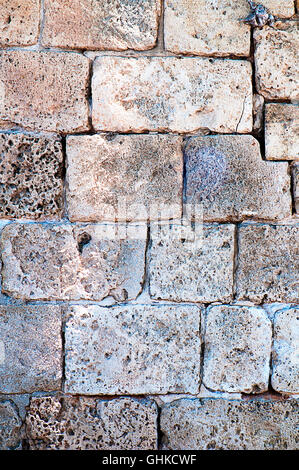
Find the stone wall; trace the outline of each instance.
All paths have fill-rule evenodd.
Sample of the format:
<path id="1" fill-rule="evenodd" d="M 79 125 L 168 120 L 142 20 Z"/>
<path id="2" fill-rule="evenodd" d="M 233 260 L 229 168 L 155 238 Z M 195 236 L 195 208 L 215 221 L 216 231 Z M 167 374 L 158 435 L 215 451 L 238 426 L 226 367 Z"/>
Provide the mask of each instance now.
<path id="1" fill-rule="evenodd" d="M 0 0 L 0 251 L 2 265 L 0 303 L 0 449 L 298 449 L 299 341 L 299 254 L 298 53 L 299 43 L 294 1 L 263 0 L 276 18 L 275 28 L 254 29 L 238 20 L 249 13 L 248 1 L 164 0 L 71 0 Z"/>

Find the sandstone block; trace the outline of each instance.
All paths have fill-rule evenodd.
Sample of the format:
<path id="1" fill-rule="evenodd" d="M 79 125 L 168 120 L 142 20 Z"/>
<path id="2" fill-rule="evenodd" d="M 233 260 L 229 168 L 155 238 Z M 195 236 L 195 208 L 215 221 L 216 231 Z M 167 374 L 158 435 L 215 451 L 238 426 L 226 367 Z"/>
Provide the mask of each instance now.
<path id="1" fill-rule="evenodd" d="M 80 54 L 72 53 L 40 52 L 25 50 L 0 51 L 0 119 L 12 122 L 22 127 L 37 130 L 44 130 L 56 132 L 76 132 L 88 130 L 88 118 L 89 110 L 87 96 L 89 73 L 89 60 Z"/>
<path id="2" fill-rule="evenodd" d="M 298 400 L 277 401 L 255 400 L 250 401 L 217 399 L 180 399 L 164 406 L 161 413 L 161 429 L 164 434 L 165 448 L 176 450 L 283 450 L 298 450 L 298 437 L 296 428 L 298 421 Z"/>
<path id="3" fill-rule="evenodd" d="M 295 209 L 297 214 L 299 214 L 299 164 L 295 164 L 292 169 L 293 185 L 294 195 Z"/>
<path id="4" fill-rule="evenodd" d="M 21 134 L 10 134 L 0 133 L 0 217 L 9 218 L 28 218 L 35 219 L 58 218 L 62 215 L 63 199 L 63 189 L 62 178 L 63 158 L 61 142 L 56 138 Z"/>
<path id="5" fill-rule="evenodd" d="M 158 135 L 141 135 L 117 136 L 111 140 L 108 136 L 94 135 L 93 136 L 67 137 L 67 201 L 69 218 L 73 221 L 117 221 L 157 219 L 159 215 L 159 209 L 163 204 L 174 208 L 174 217 L 179 218 L 182 212 L 183 160 L 181 147 L 182 141 L 181 137 Z"/>
<path id="6" fill-rule="evenodd" d="M 22 422 L 15 405 L 11 400 L 0 399 L 0 450 L 12 450 L 16 449 L 20 446 L 21 442 L 21 430 Z"/>
<path id="7" fill-rule="evenodd" d="M 157 405 L 150 399 L 139 400 L 132 398 L 122 398 L 110 400 L 101 400 L 97 398 L 80 397 L 76 398 L 68 396 L 62 398 L 52 397 L 32 397 L 26 421 L 26 427 L 30 450 L 148 450 L 157 448 Z"/>
<path id="8" fill-rule="evenodd" d="M 278 163 L 266 162 L 262 160 L 258 141 L 251 136 L 211 136 L 206 137 L 194 137 L 187 140 L 184 149 L 186 161 L 186 201 L 190 204 L 196 204 L 203 215 L 205 221 L 239 221 L 250 218 L 275 220 L 290 216 L 292 205 L 288 164 L 283 162 Z"/>
<path id="9" fill-rule="evenodd" d="M 72 226 L 68 224 L 10 224 L 3 229 L 1 240 L 3 268 L 2 291 L 13 297 L 22 299 L 61 300 L 100 300 L 109 295 L 120 301 L 136 298 L 140 291 L 143 282 L 146 235 L 146 227 L 140 227 L 143 237 L 139 239 L 114 237 L 112 227 L 101 225 Z"/>
<path id="10" fill-rule="evenodd" d="M 265 125 L 265 148 L 266 158 L 269 160 L 295 160 L 299 161 L 299 109 L 298 105 L 284 104 L 266 104 Z"/>
<path id="11" fill-rule="evenodd" d="M 66 0 L 45 0 L 45 19 L 42 42 L 44 46 L 58 47 L 76 49 L 103 50 L 124 50 L 128 49 L 145 50 L 153 48 L 156 44 L 158 29 L 158 23 L 161 6 L 161 0 L 138 0 L 133 2 L 129 0 L 114 0 L 107 2 L 95 2 L 91 0 L 74 0 L 70 3 Z"/>
<path id="12" fill-rule="evenodd" d="M 191 132 L 203 129 L 224 133 L 233 132 L 250 132 L 252 128 L 252 100 L 251 65 L 247 61 L 218 60 L 199 58 L 176 58 L 172 57 L 132 58 L 110 57 L 105 56 L 96 58 L 92 83 L 93 104 L 93 124 L 96 130 L 128 132 L 159 131 Z"/>
<path id="13" fill-rule="evenodd" d="M 268 389 L 270 370 L 270 360 L 272 336 L 272 328 L 271 323 L 266 314 L 261 308 L 240 306 L 225 306 L 211 307 L 208 311 L 205 335 L 205 347 L 203 381 L 205 386 L 215 391 L 253 393 L 261 393 Z"/>
<path id="14" fill-rule="evenodd" d="M 299 266 L 298 252 L 299 226 L 297 225 L 283 226 L 275 225 L 245 225 L 240 227 L 239 236 L 239 251 L 238 264 L 236 276 L 236 291 L 238 300 L 248 300 L 259 303 L 264 302 L 274 302 L 278 301 L 287 302 L 298 302 L 299 286 L 298 276 Z"/>
<path id="15" fill-rule="evenodd" d="M 271 382 L 274 389 L 283 393 L 299 393 L 299 312 L 299 308 L 294 307 L 289 309 L 279 311 L 275 316 L 274 321 L 274 335 L 273 368 Z"/>
<path id="16" fill-rule="evenodd" d="M 37 42 L 39 33 L 40 11 L 40 0 L 0 0 L 0 46 L 20 46 L 22 45 L 27 46 L 35 44 Z"/>
<path id="17" fill-rule="evenodd" d="M 198 393 L 199 387 L 200 363 L 200 310 L 197 306 L 175 305 L 133 305 L 117 307 L 81 306 L 71 307 L 65 328 L 66 368 L 65 392 L 74 394 L 95 395 L 102 394 L 106 395 L 129 394 Z"/>

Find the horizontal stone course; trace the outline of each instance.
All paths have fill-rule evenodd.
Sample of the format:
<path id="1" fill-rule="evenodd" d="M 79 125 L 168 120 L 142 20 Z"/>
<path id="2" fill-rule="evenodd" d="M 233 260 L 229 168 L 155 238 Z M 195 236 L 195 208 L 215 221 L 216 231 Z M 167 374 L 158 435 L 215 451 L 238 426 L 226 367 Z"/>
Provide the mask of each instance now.
<path id="1" fill-rule="evenodd" d="M 294 160 L 299 161 L 299 106 L 290 104 L 280 104 L 267 104 L 265 108 L 265 155 L 267 160 Z"/>
<path id="2" fill-rule="evenodd" d="M 39 34 L 40 14 L 40 0 L 0 0 L 0 47 L 7 46 L 29 46 L 37 43 Z"/>

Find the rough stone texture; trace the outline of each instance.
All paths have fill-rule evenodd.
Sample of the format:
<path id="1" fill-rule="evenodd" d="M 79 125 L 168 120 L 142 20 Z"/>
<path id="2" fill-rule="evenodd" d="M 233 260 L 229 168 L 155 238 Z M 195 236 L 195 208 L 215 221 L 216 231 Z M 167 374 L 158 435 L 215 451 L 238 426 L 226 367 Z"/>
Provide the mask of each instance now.
<path id="1" fill-rule="evenodd" d="M 148 399 L 139 400 L 130 398 L 124 398 L 109 400 L 103 400 L 85 397 L 76 398 L 68 397 L 42 397 L 38 398 L 32 398 L 26 422 L 26 428 L 29 439 L 29 449 L 34 450 L 54 449 L 59 450 L 148 450 L 157 448 L 157 407 L 153 401 Z"/>
<path id="2" fill-rule="evenodd" d="M 117 0 L 96 2 L 92 0 L 74 0 L 70 2 L 66 0 L 45 0 L 45 20 L 42 40 L 43 46 L 97 50 L 124 50 L 128 49 L 145 50 L 153 48 L 156 42 L 158 30 L 158 22 L 161 5 L 161 0 L 134 0 Z"/>
<path id="3" fill-rule="evenodd" d="M 174 207 L 174 218 L 179 218 L 182 212 L 183 160 L 181 147 L 182 139 L 176 136 L 150 135 L 143 135 L 117 136 L 112 139 L 108 136 L 93 135 L 91 136 L 67 137 L 67 201 L 69 218 L 73 221 L 90 221 L 139 220 L 156 219 L 160 216 L 158 208 L 164 205 Z M 156 211 L 153 204 L 157 206 Z"/>
<path id="4" fill-rule="evenodd" d="M 237 298 L 241 300 L 249 300 L 255 302 L 274 302 L 278 301 L 287 302 L 298 302 L 299 296 L 299 282 L 298 278 L 299 266 L 298 248 L 299 232 L 299 225 L 290 226 L 256 225 L 246 225 L 240 227 L 239 234 L 239 258 L 236 276 Z"/>
<path id="5" fill-rule="evenodd" d="M 298 29 L 296 24 L 288 23 L 281 23 L 274 28 L 266 27 L 262 29 L 255 28 L 254 33 L 255 51 L 256 85 L 258 92 L 268 99 L 299 99 L 297 80 L 297 73 L 299 66 L 299 57 L 298 52 L 299 46 Z"/>
<path id="6" fill-rule="evenodd" d="M 294 199 L 295 209 L 297 214 L 299 214 L 299 164 L 295 164 L 292 169 L 293 185 Z"/>
<path id="7" fill-rule="evenodd" d="M 16 407 L 11 400 L 6 400 L 1 398 L 0 401 L 0 450 L 11 450 L 15 449 L 19 447 L 21 442 L 21 430 L 22 422 L 19 415 Z"/>
<path id="8" fill-rule="evenodd" d="M 0 119 L 12 122 L 26 128 L 37 130 L 45 130 L 57 132 L 76 132 L 88 130 L 88 116 L 89 112 L 87 96 L 89 73 L 89 60 L 84 56 L 74 53 L 40 52 L 24 50 L 0 51 Z"/>
<path id="9" fill-rule="evenodd" d="M 264 118 L 264 97 L 258 94 L 254 94 L 253 97 L 253 131 L 259 133 L 263 132 Z"/>
<path id="10" fill-rule="evenodd" d="M 207 137 L 194 137 L 187 140 L 184 149 L 186 161 L 186 199 L 187 203 L 197 204 L 205 221 L 240 221 L 246 219 L 258 219 L 275 220 L 291 216 L 292 203 L 290 185 L 290 178 L 288 164 L 283 162 L 279 163 L 265 162 L 261 158 L 259 143 L 251 136 L 211 136 Z"/>
<path id="11" fill-rule="evenodd" d="M 150 254 L 149 274 L 150 280 L 150 294 L 152 298 L 177 301 L 207 302 L 220 301 L 229 301 L 232 297 L 233 271 L 234 245 L 234 225 L 206 225 L 201 227 L 196 226 L 196 237 L 194 242 L 186 238 L 184 234 L 180 237 L 180 226 L 172 226 L 170 231 L 166 225 L 159 231 L 152 227 L 152 243 Z"/>
<path id="12" fill-rule="evenodd" d="M 299 161 L 299 105 L 283 104 L 266 104 L 265 125 L 265 151 L 266 159 L 271 160 L 295 160 Z"/>
<path id="13" fill-rule="evenodd" d="M 93 124 L 96 129 L 105 131 L 140 132 L 145 130 L 160 131 L 190 132 L 202 129 L 225 133 L 232 132 L 249 133 L 252 128 L 252 99 L 251 64 L 245 61 L 219 60 L 200 58 L 177 58 L 171 57 L 133 58 L 107 57 L 96 58 L 92 83 L 93 107 Z"/>
<path id="14" fill-rule="evenodd" d="M 271 381 L 273 388 L 279 392 L 294 393 L 299 393 L 299 307 L 283 310 L 277 313 L 276 314 L 274 320 L 274 334 L 273 357 L 273 371 Z"/>
<path id="15" fill-rule="evenodd" d="M 127 238 L 122 239 L 112 238 L 114 234 L 109 226 L 101 225 L 72 226 L 68 224 L 10 224 L 3 228 L 1 242 L 3 267 L 2 291 L 13 297 L 24 299 L 59 300 L 78 299 L 101 300 L 109 294 L 119 301 L 136 298 L 141 289 L 144 273 L 144 264 L 146 237 L 146 227 L 141 227 L 144 236 L 139 239 Z"/>
<path id="16" fill-rule="evenodd" d="M 129 394 L 199 393 L 200 359 L 200 310 L 197 306 L 175 305 L 132 305 L 117 307 L 81 306 L 72 307 L 67 320 L 65 332 L 66 366 L 66 376 L 65 391 L 72 394 L 95 395 L 102 394 L 106 395 Z"/>
<path id="17" fill-rule="evenodd" d="M 60 307 L 54 306 L 0 306 L 0 393 L 22 393 L 38 391 L 49 391 L 59 389 L 61 385 L 62 369 L 61 315 Z"/>
<path id="18" fill-rule="evenodd" d="M 272 328 L 271 323 L 266 314 L 262 309 L 254 307 L 238 306 L 226 306 L 214 306 L 208 310 L 207 321 L 205 333 L 205 347 L 203 381 L 205 386 L 212 390 L 229 392 L 260 393 L 268 389 L 270 370 L 270 360 L 272 336 Z"/>
<path id="19" fill-rule="evenodd" d="M 0 217 L 9 218 L 29 218 L 34 219 L 57 218 L 61 216 L 63 204 L 63 191 L 62 178 L 63 158 L 61 142 L 57 138 L 20 134 L 0 134 Z"/>
<path id="20" fill-rule="evenodd" d="M 293 16 L 295 12 L 293 0 L 264 0 L 261 2 L 275 17 L 284 18 L 289 18 Z M 255 2 L 258 3 L 260 2 Z"/>
<path id="21" fill-rule="evenodd" d="M 39 33 L 40 11 L 40 0 L 0 0 L 0 46 L 18 46 L 22 45 L 27 46 L 35 44 L 37 42 Z"/>
<path id="22" fill-rule="evenodd" d="M 247 401 L 216 399 L 181 399 L 166 405 L 162 408 L 161 419 L 161 428 L 163 433 L 166 448 L 177 450 L 267 450 L 298 450 L 298 433 L 296 429 L 298 425 L 298 400 L 278 401 L 271 401 L 259 400 Z"/>
<path id="23" fill-rule="evenodd" d="M 206 55 L 223 56 L 232 54 L 242 56 L 249 56 L 250 52 L 250 27 L 239 21 L 241 18 L 245 18 L 248 13 L 248 5 L 246 1 L 237 2 L 233 0 L 227 0 L 220 2 L 201 0 L 166 0 L 165 7 L 164 33 L 165 37 L 165 46 L 167 50 L 177 53 L 189 53 L 201 55 Z"/>

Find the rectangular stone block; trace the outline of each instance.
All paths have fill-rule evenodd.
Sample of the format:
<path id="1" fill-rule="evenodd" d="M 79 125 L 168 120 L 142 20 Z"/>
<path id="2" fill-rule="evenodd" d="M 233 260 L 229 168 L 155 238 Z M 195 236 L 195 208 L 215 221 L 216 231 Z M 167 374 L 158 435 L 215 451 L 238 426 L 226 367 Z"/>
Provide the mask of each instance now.
<path id="1" fill-rule="evenodd" d="M 149 399 L 122 398 L 109 400 L 103 400 L 96 398 L 65 396 L 61 398 L 51 396 L 47 397 L 32 397 L 26 420 L 26 428 L 29 446 L 30 450 L 146 450 L 157 449 L 157 421 L 158 411 L 155 402 Z"/>
<path id="2" fill-rule="evenodd" d="M 105 50 L 115 50 L 120 51 L 128 49 L 143 50 L 151 49 L 155 46 L 157 38 L 159 17 L 161 8 L 161 0 L 134 0 L 118 0 L 94 2 L 93 0 L 57 0 L 45 0 L 45 19 L 42 38 L 43 45 L 47 47 L 58 47 L 74 49 Z"/>
<path id="3" fill-rule="evenodd" d="M 221 133 L 238 132 L 243 133 L 252 131 L 252 99 L 251 66 L 248 61 L 218 60 L 199 58 L 151 57 L 126 58 L 104 56 L 96 58 L 92 83 L 93 107 L 93 124 L 96 130 L 105 131 L 136 132 L 153 131 L 191 132 L 203 129 Z"/>
<path id="4" fill-rule="evenodd" d="M 76 132 L 88 130 L 89 126 L 88 122 L 89 108 L 87 97 L 89 83 L 89 59 L 77 53 L 40 52 L 28 50 L 9 50 L 0 52 L 0 119 L 13 122 L 19 126 L 35 130 L 44 130 L 56 132 Z"/>
<path id="5" fill-rule="evenodd" d="M 227 400 L 221 399 L 180 399 L 164 406 L 161 413 L 161 429 L 163 434 L 164 448 L 176 450 L 298 450 L 298 434 L 296 428 L 299 416 L 298 400 L 280 400 L 276 401 L 258 400 L 247 401 L 243 400 Z"/>
<path id="6" fill-rule="evenodd" d="M 265 108 L 265 151 L 266 159 L 271 160 L 295 160 L 299 161 L 299 109 L 298 105 L 286 104 L 267 104 Z"/>
<path id="7" fill-rule="evenodd" d="M 57 390 L 61 388 L 62 368 L 61 311 L 60 307 L 47 305 L 41 306 L 16 306 L 0 306 L 0 393 L 29 393 L 39 391 L 48 391 Z"/>
<path id="8" fill-rule="evenodd" d="M 12 450 L 19 449 L 21 444 L 22 434 L 21 428 L 22 426 L 22 421 L 19 415 L 15 405 L 13 401 L 5 398 L 1 398 L 0 401 L 0 450 Z"/>
<path id="9" fill-rule="evenodd" d="M 201 309 L 196 306 L 178 305 L 133 305 L 119 307 L 73 306 L 68 314 L 65 328 L 66 372 L 65 392 L 74 394 L 95 395 L 188 393 L 196 394 L 199 390 L 200 362 L 200 319 Z"/>
<path id="10" fill-rule="evenodd" d="M 142 289 L 144 271 L 146 236 L 146 226 L 132 227 L 138 229 L 140 238 L 134 238 L 121 233 L 114 233 L 114 227 L 102 225 L 79 225 L 73 226 L 69 224 L 10 224 L 3 228 L 0 243 L 3 266 L 2 291 L 12 297 L 27 300 L 101 300 L 110 295 L 117 301 L 121 301 L 135 299 Z"/>
<path id="11" fill-rule="evenodd" d="M 0 0 L 0 46 L 29 46 L 37 43 L 39 34 L 40 12 L 40 0 Z"/>
<path id="12" fill-rule="evenodd" d="M 67 172 L 66 176 L 67 188 L 66 194 L 68 210 L 68 215 L 71 221 L 140 221 L 155 220 L 159 218 L 164 205 L 173 210 L 173 218 L 180 218 L 182 211 L 183 174 L 182 138 L 177 136 L 151 135 L 118 135 L 111 139 L 108 135 L 95 135 L 89 136 L 67 137 Z"/>
<path id="13" fill-rule="evenodd" d="M 6 218 L 57 219 L 61 217 L 63 208 L 63 184 L 62 180 L 63 166 L 63 155 L 61 142 L 58 138 L 18 133 L 0 133 L 0 217 Z"/>
<path id="14" fill-rule="evenodd" d="M 299 281 L 298 277 L 299 267 L 298 247 L 299 233 L 299 225 L 264 225 L 245 225 L 240 227 L 239 232 L 239 246 L 238 263 L 236 275 L 236 291 L 237 299 L 242 300 L 249 300 L 256 303 L 271 302 L 298 302 L 299 296 Z"/>

